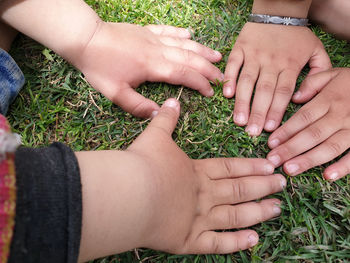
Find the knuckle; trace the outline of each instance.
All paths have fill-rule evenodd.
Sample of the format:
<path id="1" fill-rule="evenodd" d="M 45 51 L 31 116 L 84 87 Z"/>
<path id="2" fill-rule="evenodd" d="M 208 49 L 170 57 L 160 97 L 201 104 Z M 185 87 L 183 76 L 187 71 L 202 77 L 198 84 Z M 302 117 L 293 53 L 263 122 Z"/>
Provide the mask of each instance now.
<path id="1" fill-rule="evenodd" d="M 160 76 L 160 80 L 161 80 L 165 82 L 166 82 L 173 78 L 174 72 L 176 72 L 178 68 L 176 68 L 172 66 L 166 66 L 158 70 L 158 74 L 156 74 Z"/>
<path id="2" fill-rule="evenodd" d="M 252 110 L 250 118 L 251 117 L 254 121 L 255 124 L 258 121 L 260 124 L 265 118 L 265 113 L 258 111 L 253 111 Z"/>
<path id="3" fill-rule="evenodd" d="M 168 120 L 173 119 L 174 117 L 175 111 L 173 109 L 169 108 L 165 110 L 164 109 L 160 112 L 159 116 L 160 116 L 165 119 Z"/>
<path id="4" fill-rule="evenodd" d="M 283 114 L 284 113 L 282 109 L 278 110 L 278 109 L 272 106 L 269 110 L 268 113 L 267 119 L 275 120 L 277 123 L 281 121 Z"/>
<path id="5" fill-rule="evenodd" d="M 179 75 L 183 77 L 187 74 L 188 70 L 186 66 L 184 65 L 179 65 L 176 71 L 180 74 Z"/>
<path id="6" fill-rule="evenodd" d="M 133 106 L 133 108 L 132 108 L 130 113 L 135 116 L 139 116 L 143 114 L 148 111 L 147 110 L 148 106 L 146 102 L 142 101 Z"/>
<path id="7" fill-rule="evenodd" d="M 314 86 L 314 81 L 312 77 L 309 77 L 305 78 L 305 79 L 303 83 L 303 86 L 306 88 L 310 88 Z"/>
<path id="8" fill-rule="evenodd" d="M 182 52 L 185 63 L 188 63 L 186 64 L 190 63 L 191 59 L 191 51 L 187 49 L 183 49 Z"/>
<path id="9" fill-rule="evenodd" d="M 242 181 L 234 181 L 236 182 L 232 183 L 232 190 L 234 199 L 238 202 L 238 201 L 242 200 L 247 196 L 247 192 L 246 188 L 243 183 L 240 182 Z"/>
<path id="10" fill-rule="evenodd" d="M 291 155 L 292 157 L 295 151 L 293 145 L 294 144 L 287 143 L 278 147 L 278 151 L 274 153 L 276 153 L 282 158 L 282 162 L 284 159 L 288 159 Z"/>
<path id="11" fill-rule="evenodd" d="M 227 221 L 228 229 L 235 228 L 239 223 L 237 211 L 236 209 L 230 210 L 231 209 L 227 209 Z"/>
<path id="12" fill-rule="evenodd" d="M 243 97 L 240 97 L 236 98 L 235 104 L 235 108 L 238 107 L 240 109 L 247 109 L 245 108 L 249 105 L 249 101 L 246 101 L 248 100 L 241 98 Z"/>
<path id="13" fill-rule="evenodd" d="M 289 95 L 287 96 L 289 96 L 293 93 L 294 89 L 294 87 L 288 85 L 285 85 L 277 87 L 276 92 L 275 90 L 276 94 L 282 95 L 285 96 Z"/>
<path id="14" fill-rule="evenodd" d="M 302 162 L 301 161 L 301 165 L 303 169 L 304 170 L 308 170 L 310 168 L 315 166 L 316 165 L 315 161 L 311 158 L 306 156 Z"/>
<path id="15" fill-rule="evenodd" d="M 310 127 L 309 129 L 309 133 L 311 137 L 312 138 L 317 141 L 319 141 L 322 137 L 322 130 L 318 127 Z"/>
<path id="16" fill-rule="evenodd" d="M 222 165 L 224 168 L 225 173 L 225 177 L 229 178 L 233 173 L 233 168 L 230 160 L 226 158 L 223 158 L 222 161 Z"/>
<path id="17" fill-rule="evenodd" d="M 263 92 L 270 92 L 274 90 L 275 88 L 274 84 L 271 82 L 266 81 L 262 83 L 257 86 L 257 89 L 261 90 Z"/>
<path id="18" fill-rule="evenodd" d="M 326 143 L 328 148 L 330 149 L 333 154 L 337 156 L 341 154 L 343 151 L 343 149 L 339 143 L 334 141 L 330 141 Z"/>
<path id="19" fill-rule="evenodd" d="M 312 111 L 307 109 L 304 109 L 300 111 L 299 117 L 301 121 L 305 124 L 307 124 L 312 123 L 314 119 L 314 115 Z"/>
<path id="20" fill-rule="evenodd" d="M 240 81 L 243 82 L 253 82 L 253 74 L 246 72 L 244 73 L 242 73 L 239 78 Z"/>
<path id="21" fill-rule="evenodd" d="M 293 68 L 297 65 L 299 65 L 299 61 L 296 59 L 292 57 L 288 57 L 286 60 L 286 67 L 291 67 Z"/>
<path id="22" fill-rule="evenodd" d="M 218 235 L 214 235 L 211 241 L 211 245 L 210 245 L 212 253 L 217 254 L 219 254 L 220 248 L 220 241 Z"/>

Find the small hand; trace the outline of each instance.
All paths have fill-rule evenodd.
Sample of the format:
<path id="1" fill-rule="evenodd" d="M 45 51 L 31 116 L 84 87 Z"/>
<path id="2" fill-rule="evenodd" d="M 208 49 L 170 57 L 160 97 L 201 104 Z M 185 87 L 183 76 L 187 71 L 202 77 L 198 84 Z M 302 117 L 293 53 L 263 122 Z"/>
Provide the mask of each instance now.
<path id="1" fill-rule="evenodd" d="M 189 40 L 190 34 L 188 30 L 169 26 L 162 26 L 152 25 L 143 27 L 130 24 L 101 22 L 93 37 L 75 64 L 84 74 L 89 83 L 108 98 L 126 111 L 136 116 L 146 118 L 151 116 L 159 110 L 159 106 L 154 102 L 144 97 L 134 90 L 142 83 L 147 81 L 154 82 L 166 82 L 178 85 L 183 85 L 196 90 L 206 96 L 212 96 L 214 92 L 209 81 L 223 80 L 223 75 L 218 68 L 210 63 L 217 62 L 221 59 L 221 54 L 194 41 Z"/>
<path id="2" fill-rule="evenodd" d="M 225 96 L 229 98 L 235 96 L 234 121 L 237 125 L 242 126 L 247 125 L 246 131 L 252 136 L 257 136 L 261 134 L 263 128 L 267 131 L 273 131 L 279 126 L 287 106 L 292 96 L 298 75 L 307 62 L 309 62 L 310 69 L 309 75 L 331 68 L 331 64 L 328 56 L 324 49 L 320 40 L 315 36 L 311 30 L 305 27 L 260 24 L 248 22 L 243 28 L 233 48 L 228 61 L 225 73 L 225 80 L 227 82 L 223 90 Z M 250 113 L 250 105 L 254 88 L 256 86 L 254 98 Z"/>
<path id="3" fill-rule="evenodd" d="M 128 150 L 147 159 L 149 164 L 153 168 L 154 186 L 157 190 L 154 194 L 154 200 L 159 200 L 153 204 L 154 215 L 147 240 L 144 246 L 154 249 L 183 254 L 194 253 L 230 253 L 246 249 L 256 244 L 258 240 L 258 234 L 251 230 L 244 230 L 233 232 L 214 232 L 214 230 L 245 228 L 279 215 L 280 211 L 279 205 L 280 201 L 275 199 L 268 199 L 257 203 L 252 201 L 282 190 L 286 183 L 285 178 L 280 175 L 270 175 L 273 171 L 268 161 L 261 159 L 247 159 L 229 158 L 198 160 L 192 160 L 173 142 L 171 135 L 176 125 L 180 110 L 180 106 L 176 100 L 170 98 L 163 106 L 158 114 L 143 133 Z"/>
<path id="4" fill-rule="evenodd" d="M 268 159 L 278 166 L 284 163 L 284 170 L 291 175 L 297 175 L 311 168 L 328 162 L 339 156 L 350 147 L 350 90 L 349 86 L 350 80 L 350 69 L 340 68 L 316 74 L 305 79 L 300 88 L 293 98 L 293 102 L 303 103 L 307 101 L 320 91 L 316 97 L 304 106 L 295 114 L 281 127 L 274 132 L 270 137 L 268 143 L 273 150 L 268 154 Z M 350 154 L 347 154 L 339 161 L 331 165 L 325 169 L 324 174 L 325 179 L 330 180 L 336 180 L 350 173 Z"/>
<path id="5" fill-rule="evenodd" d="M 249 248 L 257 244 L 259 235 L 253 230 L 241 230 L 233 232 L 217 232 L 214 230 L 223 230 L 245 228 L 280 215 L 280 201 L 276 199 L 266 199 L 259 202 L 253 201 L 280 191 L 286 186 L 286 179 L 281 175 L 272 175 L 274 169 L 269 161 L 262 159 L 221 158 L 217 159 L 192 160 L 176 145 L 171 136 L 179 117 L 180 107 L 177 100 L 169 99 L 163 105 L 156 116 L 145 130 L 126 151 L 104 151 L 77 153 L 82 174 L 83 192 L 83 231 L 80 252 L 80 261 L 122 252 L 137 247 L 145 247 L 180 254 L 214 254 L 230 253 Z"/>

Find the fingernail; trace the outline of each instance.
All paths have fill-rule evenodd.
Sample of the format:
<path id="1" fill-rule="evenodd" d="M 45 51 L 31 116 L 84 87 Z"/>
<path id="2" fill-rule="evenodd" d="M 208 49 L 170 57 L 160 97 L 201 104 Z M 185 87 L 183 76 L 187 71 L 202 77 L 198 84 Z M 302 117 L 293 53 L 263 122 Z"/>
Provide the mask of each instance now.
<path id="1" fill-rule="evenodd" d="M 275 127 L 276 126 L 276 122 L 272 120 L 270 120 L 266 123 L 265 128 L 267 130 L 273 130 Z"/>
<path id="2" fill-rule="evenodd" d="M 210 91 L 208 94 L 209 97 L 212 97 L 214 94 L 214 90 L 213 89 L 211 90 Z"/>
<path id="3" fill-rule="evenodd" d="M 273 173 L 275 169 L 274 166 L 273 166 L 270 164 L 266 164 L 264 167 L 266 174 L 272 174 Z"/>
<path id="4" fill-rule="evenodd" d="M 334 172 L 330 174 L 329 177 L 330 180 L 334 180 L 333 181 L 338 179 L 339 175 L 337 172 Z"/>
<path id="5" fill-rule="evenodd" d="M 275 203 L 273 207 L 273 213 L 277 216 L 281 214 L 281 210 L 280 203 Z"/>
<path id="6" fill-rule="evenodd" d="M 259 127 L 257 125 L 253 124 L 246 128 L 246 132 L 250 135 L 253 136 L 257 136 L 259 132 Z"/>
<path id="7" fill-rule="evenodd" d="M 221 53 L 218 51 L 214 51 L 214 52 L 216 56 L 221 57 Z"/>
<path id="8" fill-rule="evenodd" d="M 228 86 L 224 87 L 224 88 L 223 92 L 225 97 L 230 97 L 232 93 L 232 88 Z"/>
<path id="9" fill-rule="evenodd" d="M 298 91 L 294 94 L 293 99 L 299 99 L 301 97 L 301 93 L 302 92 Z"/>
<path id="10" fill-rule="evenodd" d="M 273 148 L 277 147 L 280 143 L 281 142 L 277 139 L 272 139 L 274 140 L 271 140 L 269 144 L 271 148 Z"/>
<path id="11" fill-rule="evenodd" d="M 245 124 L 246 120 L 245 115 L 243 113 L 239 113 L 236 115 L 235 113 L 234 118 L 235 122 L 241 124 Z"/>
<path id="12" fill-rule="evenodd" d="M 224 81 L 225 80 L 225 76 L 222 72 L 221 77 L 221 81 Z"/>
<path id="13" fill-rule="evenodd" d="M 299 165 L 295 164 L 286 164 L 286 169 L 289 174 L 295 174 L 299 169 L 300 168 Z"/>
<path id="14" fill-rule="evenodd" d="M 287 182 L 285 178 L 283 177 L 282 176 L 280 180 L 281 187 L 283 190 L 286 186 Z"/>
<path id="15" fill-rule="evenodd" d="M 248 237 L 248 241 L 251 246 L 253 246 L 257 244 L 259 239 L 257 235 L 255 234 L 250 234 Z"/>
<path id="16" fill-rule="evenodd" d="M 184 37 L 191 37 L 191 32 L 190 34 L 189 30 L 185 29 L 187 30 L 183 30 L 181 33 L 181 36 Z"/>
<path id="17" fill-rule="evenodd" d="M 164 104 L 163 105 L 163 106 L 172 108 L 176 108 L 178 106 L 178 102 L 174 99 L 170 99 L 166 100 Z"/>
<path id="18" fill-rule="evenodd" d="M 280 155 L 271 155 L 273 156 L 268 156 L 267 159 L 272 162 L 275 166 L 278 166 L 281 160 L 282 159 L 278 156 Z"/>
<path id="19" fill-rule="evenodd" d="M 158 111 L 153 111 L 151 115 L 151 118 L 154 118 L 156 115 L 157 117 Z"/>

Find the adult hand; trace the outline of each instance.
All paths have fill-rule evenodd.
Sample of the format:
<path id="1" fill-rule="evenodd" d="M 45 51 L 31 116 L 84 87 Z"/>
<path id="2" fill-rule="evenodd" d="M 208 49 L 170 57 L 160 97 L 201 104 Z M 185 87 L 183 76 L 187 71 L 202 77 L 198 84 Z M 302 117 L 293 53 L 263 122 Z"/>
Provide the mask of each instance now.
<path id="1" fill-rule="evenodd" d="M 177 122 L 180 110 L 179 104 L 174 98 L 165 102 L 157 115 L 146 129 L 126 151 L 84 152 L 77 153 L 82 175 L 83 191 L 83 227 L 80 260 L 85 260 L 128 250 L 137 247 L 145 247 L 179 254 L 230 253 L 249 248 L 258 243 L 258 234 L 252 230 L 241 230 L 233 232 L 214 232 L 218 230 L 245 228 L 277 216 L 281 213 L 279 199 L 268 199 L 257 202 L 252 201 L 282 190 L 286 184 L 286 179 L 281 175 L 273 175 L 273 166 L 265 159 L 250 159 L 228 158 L 200 160 L 191 160 L 174 142 L 171 136 Z"/>
<path id="2" fill-rule="evenodd" d="M 212 96 L 214 92 L 209 81 L 223 80 L 223 75 L 218 68 L 210 63 L 217 62 L 221 59 L 221 54 L 194 41 L 190 40 L 190 33 L 186 29 L 167 26 L 152 25 L 143 27 L 130 24 L 100 22 L 99 26 L 78 60 L 73 62 L 84 74 L 89 83 L 95 88 L 126 111 L 136 116 L 145 118 L 150 117 L 158 111 L 159 107 L 156 103 L 144 97 L 134 90 L 142 83 L 147 81 L 154 82 L 166 82 L 178 85 L 183 85 L 196 90 L 206 96 Z"/>
<path id="3" fill-rule="evenodd" d="M 310 76 L 314 74 L 331 68 L 331 64 L 328 56 L 320 40 L 315 36 L 311 30 L 305 27 L 276 25 L 253 23 L 247 22 L 243 28 L 230 54 L 225 72 L 225 79 L 226 83 L 223 90 L 224 95 L 228 98 L 235 96 L 234 121 L 237 125 L 242 126 L 247 125 L 246 131 L 252 136 L 256 136 L 260 135 L 263 129 L 270 132 L 274 130 L 279 126 L 287 106 L 292 96 L 298 75 L 307 62 L 311 69 L 309 73 Z M 254 98 L 250 112 L 250 107 L 253 91 L 256 85 Z"/>
<path id="4" fill-rule="evenodd" d="M 281 127 L 274 132 L 270 137 L 268 143 L 273 150 L 268 154 L 268 159 L 277 166 L 284 163 L 284 170 L 290 175 L 297 175 L 311 168 L 328 162 L 339 156 L 350 147 L 350 106 L 349 102 L 350 96 L 350 69 L 342 68 L 332 70 L 316 74 L 305 79 L 297 93 L 293 96 L 293 101 L 299 103 L 303 103 L 307 101 L 319 92 L 320 92 L 315 98 L 305 105 L 295 114 Z M 342 159 L 326 168 L 324 172 L 325 179 L 330 180 L 336 180 L 350 173 L 350 154 L 346 154 Z"/>

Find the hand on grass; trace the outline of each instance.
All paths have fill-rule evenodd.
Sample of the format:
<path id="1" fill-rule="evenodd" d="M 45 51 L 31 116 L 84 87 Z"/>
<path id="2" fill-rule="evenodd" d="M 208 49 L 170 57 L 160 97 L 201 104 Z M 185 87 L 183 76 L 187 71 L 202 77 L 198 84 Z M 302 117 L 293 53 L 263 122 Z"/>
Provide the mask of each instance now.
<path id="1" fill-rule="evenodd" d="M 299 74 L 305 64 L 309 62 L 310 70 L 309 75 L 311 75 L 331 68 L 331 64 L 328 56 L 320 40 L 315 36 L 311 30 L 305 27 L 261 24 L 247 22 L 243 28 L 230 54 L 225 72 L 225 84 L 223 90 L 224 95 L 229 98 L 235 96 L 234 121 L 237 125 L 242 126 L 247 125 L 246 131 L 252 136 L 257 136 L 261 134 L 262 130 L 271 131 L 275 130 L 279 125 L 295 88 L 296 81 Z M 252 107 L 250 112 L 250 105 L 255 85 L 256 87 Z"/>
<path id="2" fill-rule="evenodd" d="M 281 191 L 286 184 L 285 178 L 281 175 L 273 175 L 273 166 L 265 159 L 240 159 L 236 158 L 197 160 L 191 160 L 175 143 L 171 137 L 179 116 L 180 107 L 176 99 L 168 99 L 147 128 L 126 151 L 84 152 L 77 153 L 83 181 L 83 230 L 80 254 L 80 261 L 128 250 L 137 247 L 145 247 L 180 254 L 189 254 L 230 253 L 249 248 L 258 243 L 258 234 L 252 230 L 242 230 L 234 232 L 214 232 L 217 230 L 245 228 L 280 215 L 280 201 L 276 199 L 266 199 L 259 202 L 252 201 L 274 193 Z"/>
<path id="3" fill-rule="evenodd" d="M 120 23 L 110 23 L 100 22 L 99 27 L 84 51 L 76 65 L 84 74 L 89 83 L 108 98 L 126 111 L 136 116 L 145 118 L 150 117 L 159 109 L 158 105 L 135 91 L 140 84 L 147 81 L 154 82 L 165 82 L 178 85 L 183 85 L 196 90 L 206 96 L 212 96 L 214 92 L 209 81 L 223 80 L 223 74 L 211 63 L 221 61 L 221 54 L 190 39 L 190 33 L 186 29 L 160 25 L 152 25 L 143 27 L 136 25 Z"/>
<path id="4" fill-rule="evenodd" d="M 332 70 L 316 74 L 305 79 L 301 86 L 299 91 L 293 96 L 293 101 L 299 103 L 303 103 L 309 100 L 316 94 L 320 92 L 316 97 L 305 105 L 295 114 L 281 127 L 274 132 L 270 137 L 268 143 L 273 150 L 268 154 L 268 158 L 277 166 L 284 163 L 284 170 L 291 175 L 297 175 L 311 168 L 328 162 L 339 156 L 350 147 L 350 89 L 349 85 L 350 81 L 350 69 L 339 68 Z M 326 168 L 324 172 L 325 179 L 334 181 L 350 173 L 350 154 L 346 154 L 342 159 Z"/>

